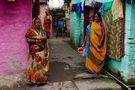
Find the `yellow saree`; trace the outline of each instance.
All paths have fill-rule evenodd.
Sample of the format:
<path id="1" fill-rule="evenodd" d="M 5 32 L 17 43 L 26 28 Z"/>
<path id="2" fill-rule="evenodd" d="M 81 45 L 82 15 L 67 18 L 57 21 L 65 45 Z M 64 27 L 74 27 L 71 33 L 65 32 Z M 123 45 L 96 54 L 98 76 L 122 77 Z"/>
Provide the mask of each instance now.
<path id="1" fill-rule="evenodd" d="M 106 32 L 102 29 L 101 24 L 100 26 L 97 22 L 93 22 L 91 27 L 90 38 L 89 53 L 88 57 L 86 59 L 85 67 L 89 70 L 94 71 L 92 72 L 98 73 L 100 72 L 104 65 L 104 61 L 106 53 Z"/>

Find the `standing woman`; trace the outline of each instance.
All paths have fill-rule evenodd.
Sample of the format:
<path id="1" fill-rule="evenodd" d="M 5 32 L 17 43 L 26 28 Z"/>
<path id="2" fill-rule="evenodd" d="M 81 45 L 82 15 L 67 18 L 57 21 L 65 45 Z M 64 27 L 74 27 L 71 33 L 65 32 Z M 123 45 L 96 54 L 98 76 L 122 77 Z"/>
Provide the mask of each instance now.
<path id="1" fill-rule="evenodd" d="M 43 29 L 42 28 L 40 19 L 37 16 L 35 19 L 34 17 L 33 23 L 33 27 L 27 31 L 26 36 L 29 46 L 29 53 L 28 62 L 27 75 L 27 79 L 29 83 L 34 84 L 42 84 L 47 82 L 48 78 L 49 62 L 48 58 L 49 56 L 49 51 L 46 35 Z"/>
<path id="2" fill-rule="evenodd" d="M 100 72 L 102 69 L 104 65 L 105 59 L 104 61 L 106 54 L 106 33 L 103 27 L 102 26 L 102 21 L 101 17 L 99 13 L 96 13 L 94 17 L 94 20 L 91 25 L 91 29 L 89 43 L 89 53 L 86 59 L 85 67 L 88 71 L 90 74 L 100 73 Z"/>
<path id="3" fill-rule="evenodd" d="M 47 38 L 50 38 L 51 28 L 52 24 L 50 23 L 52 23 L 51 16 L 49 12 L 49 10 L 45 11 L 44 24 L 43 23 L 44 29 L 46 33 Z"/>

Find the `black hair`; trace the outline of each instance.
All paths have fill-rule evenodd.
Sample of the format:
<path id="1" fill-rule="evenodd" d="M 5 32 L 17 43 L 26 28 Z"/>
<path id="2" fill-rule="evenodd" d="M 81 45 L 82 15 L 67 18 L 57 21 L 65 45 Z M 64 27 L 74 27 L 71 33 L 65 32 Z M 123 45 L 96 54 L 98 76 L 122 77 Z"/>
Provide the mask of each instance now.
<path id="1" fill-rule="evenodd" d="M 35 17 L 33 22 L 35 23 L 36 20 L 40 20 L 40 18 L 39 17 Z"/>
<path id="2" fill-rule="evenodd" d="M 92 15 L 93 16 L 89 16 L 89 20 L 91 17 L 94 21 L 94 16 Z"/>
<path id="3" fill-rule="evenodd" d="M 99 20 L 102 21 L 102 18 L 100 13 L 96 12 L 95 11 L 94 18 L 95 21 L 95 15 L 97 14 L 99 16 Z"/>
<path id="4" fill-rule="evenodd" d="M 101 18 L 101 14 L 99 13 L 100 12 L 96 13 L 99 17 L 100 18 Z"/>

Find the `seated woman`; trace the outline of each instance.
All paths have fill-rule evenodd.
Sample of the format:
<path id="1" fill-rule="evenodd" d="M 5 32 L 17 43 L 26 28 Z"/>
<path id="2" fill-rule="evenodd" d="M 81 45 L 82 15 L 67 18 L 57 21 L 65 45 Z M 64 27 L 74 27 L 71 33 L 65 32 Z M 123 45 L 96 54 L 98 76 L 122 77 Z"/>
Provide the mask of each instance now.
<path id="1" fill-rule="evenodd" d="M 49 50 L 47 42 L 47 40 L 44 30 L 42 29 L 40 20 L 37 16 L 35 19 L 34 17 L 33 23 L 33 27 L 27 31 L 26 36 L 29 46 L 29 52 L 28 63 L 27 74 L 27 78 L 28 82 L 32 84 L 32 83 L 35 84 L 42 84 L 47 82 L 48 78 L 49 62 L 48 58 L 49 54 Z"/>
<path id="2" fill-rule="evenodd" d="M 104 65 L 104 62 L 106 61 L 104 61 L 106 53 L 106 33 L 102 26 L 102 22 L 100 14 L 96 13 L 95 16 L 94 20 L 91 25 L 91 28 L 89 40 L 89 52 L 87 57 L 86 58 L 85 68 L 87 69 L 90 74 L 95 74 L 96 72 L 96 74 L 100 72 L 102 69 Z"/>

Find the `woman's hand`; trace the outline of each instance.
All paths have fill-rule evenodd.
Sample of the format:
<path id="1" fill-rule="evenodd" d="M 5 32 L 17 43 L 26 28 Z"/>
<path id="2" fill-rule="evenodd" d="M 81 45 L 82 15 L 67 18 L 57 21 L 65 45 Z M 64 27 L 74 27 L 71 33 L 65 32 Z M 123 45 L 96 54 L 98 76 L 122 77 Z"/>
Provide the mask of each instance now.
<path id="1" fill-rule="evenodd" d="M 36 42 L 36 40 L 31 38 L 27 38 L 27 41 L 30 42 Z"/>
<path id="2" fill-rule="evenodd" d="M 41 39 L 36 39 L 36 42 L 41 42 Z"/>
<path id="3" fill-rule="evenodd" d="M 46 39 L 47 38 L 46 35 L 41 35 L 40 38 L 42 38 Z"/>
<path id="4" fill-rule="evenodd" d="M 47 39 L 46 35 L 44 35 L 40 38 L 43 39 Z"/>
<path id="5" fill-rule="evenodd" d="M 47 39 L 46 35 L 42 35 L 44 36 L 39 36 L 36 38 L 36 42 L 41 42 L 43 40 Z"/>
<path id="6" fill-rule="evenodd" d="M 27 37 L 28 42 L 41 42 L 41 41 L 46 39 L 47 38 L 45 34 L 44 36 L 39 36 Z"/>
<path id="7" fill-rule="evenodd" d="M 36 36 L 35 39 L 39 40 L 43 40 L 47 38 L 46 35 L 42 35 L 44 36 Z"/>
<path id="8" fill-rule="evenodd" d="M 40 42 L 41 40 L 36 37 L 28 37 L 27 40 L 29 42 Z"/>

